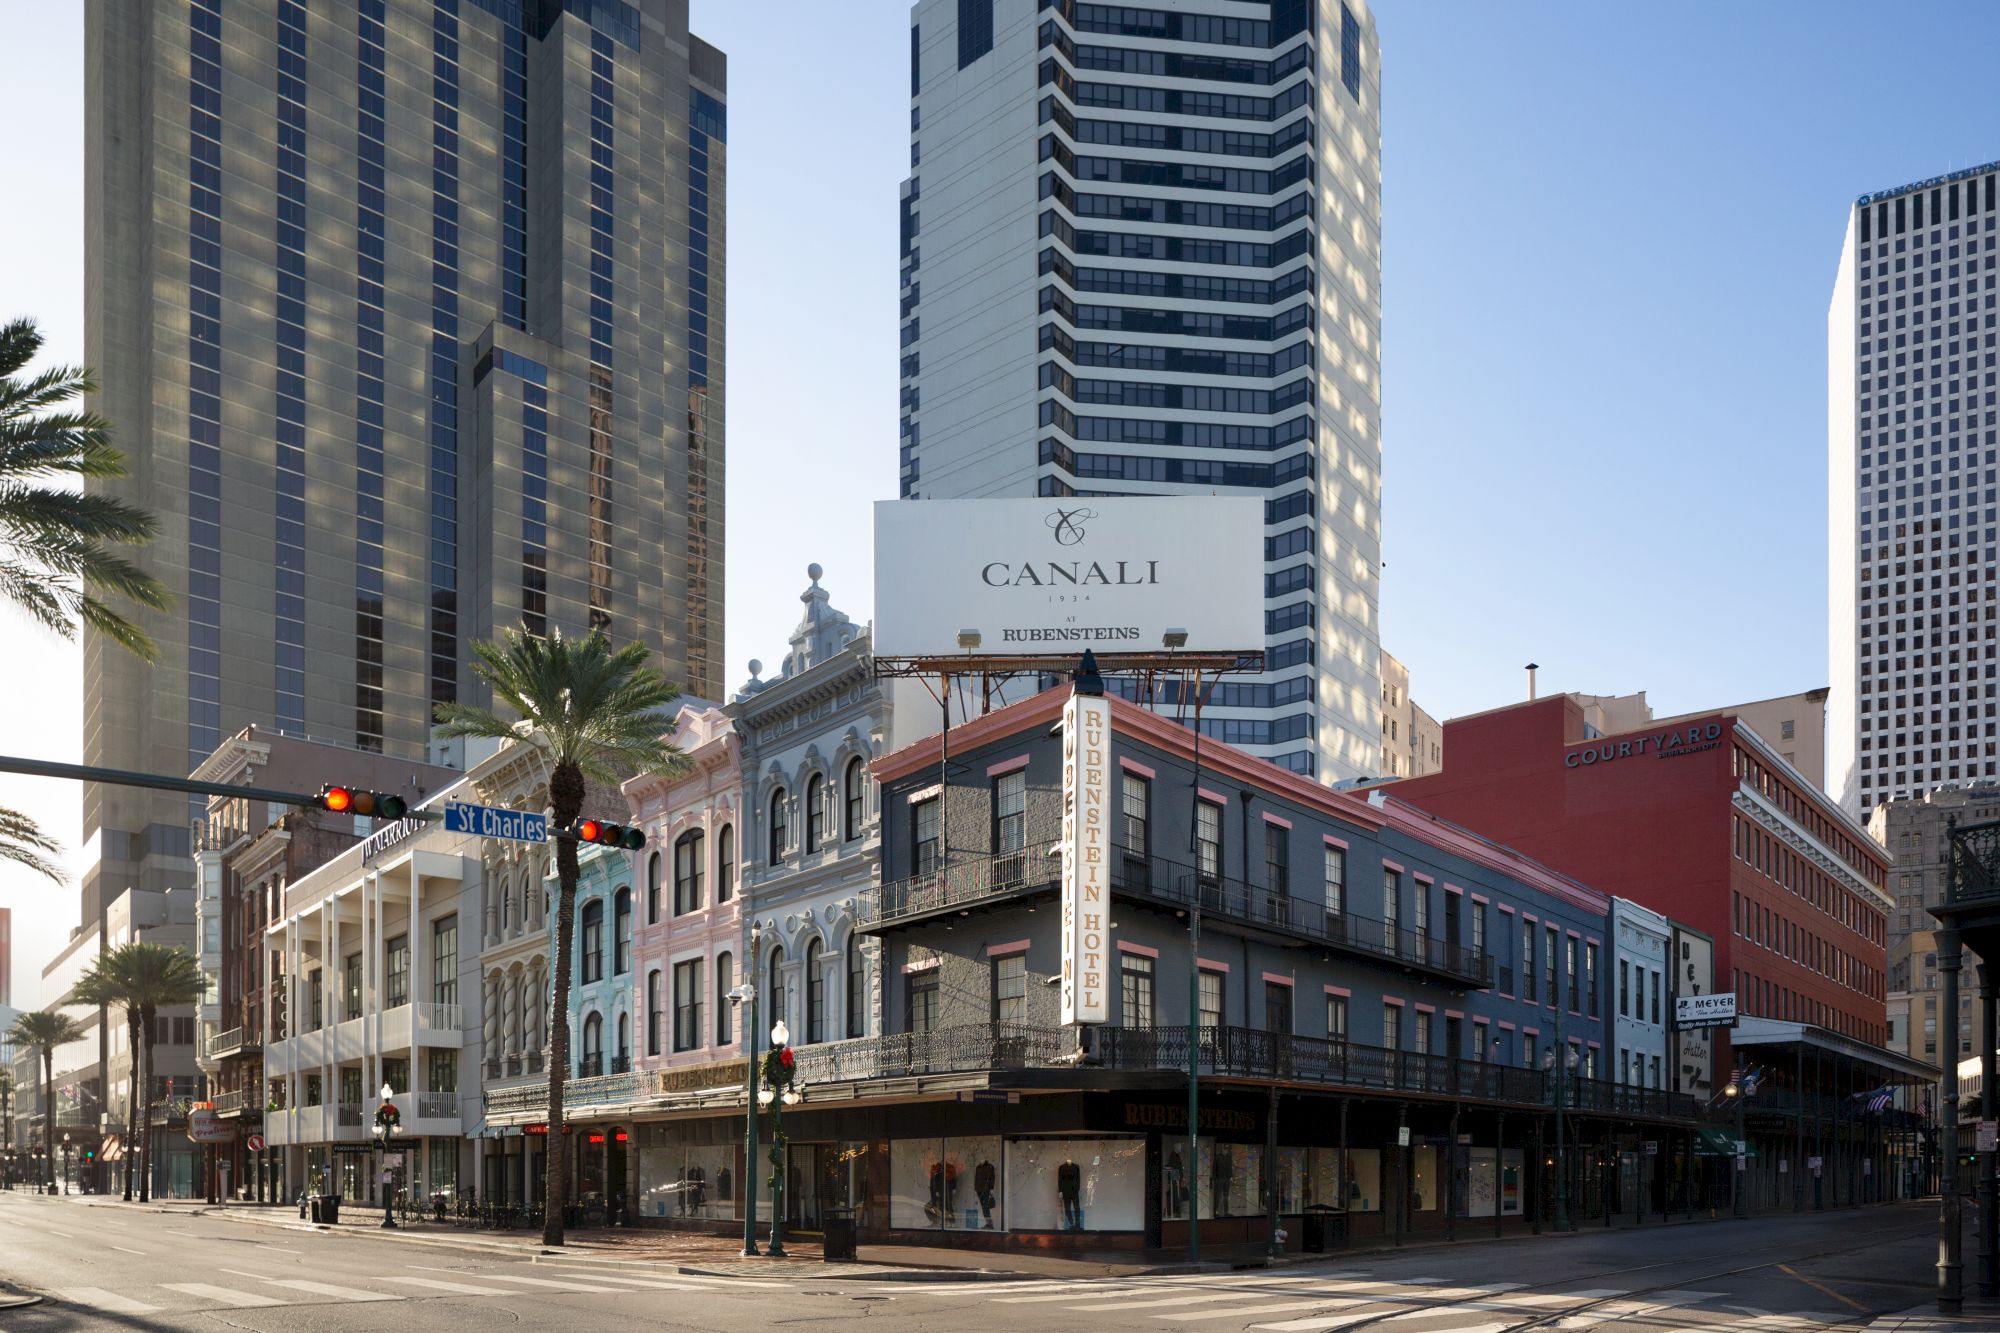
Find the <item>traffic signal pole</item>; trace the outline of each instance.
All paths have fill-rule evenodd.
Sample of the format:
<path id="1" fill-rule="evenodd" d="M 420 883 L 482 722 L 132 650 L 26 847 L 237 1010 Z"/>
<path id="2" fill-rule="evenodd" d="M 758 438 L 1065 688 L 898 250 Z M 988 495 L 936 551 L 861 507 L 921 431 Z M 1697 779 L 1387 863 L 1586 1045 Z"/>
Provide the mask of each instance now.
<path id="1" fill-rule="evenodd" d="M 305 793 L 202 781 L 156 774 L 36 760 L 10 756 L 0 756 L 0 772 L 203 795 L 247 798 L 303 807 L 318 807 L 321 799 L 320 793 Z M 422 809 L 408 809 L 403 818 L 429 821 L 443 819 L 442 812 Z"/>

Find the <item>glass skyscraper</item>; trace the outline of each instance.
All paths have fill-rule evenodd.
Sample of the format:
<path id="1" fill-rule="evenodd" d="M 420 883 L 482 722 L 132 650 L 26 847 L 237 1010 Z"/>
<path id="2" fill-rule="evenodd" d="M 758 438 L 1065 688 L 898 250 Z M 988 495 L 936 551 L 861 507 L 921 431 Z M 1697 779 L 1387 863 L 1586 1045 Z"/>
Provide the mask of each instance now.
<path id="1" fill-rule="evenodd" d="M 1252 494 L 1265 500 L 1265 672 L 1216 685 L 1202 716 L 1204 732 L 1328 782 L 1380 771 L 1382 721 L 1377 619 L 1380 559 L 1380 83 L 1373 21 L 1361 0 L 1181 0 L 1170 7 L 1049 0 L 921 0 L 911 11 L 911 173 L 901 197 L 901 494 L 912 497 Z"/>
<path id="2" fill-rule="evenodd" d="M 723 565 L 725 56 L 688 32 L 686 0 L 93 0 L 87 18 L 87 358 L 133 475 L 107 487 L 158 515 L 162 531 L 144 561 L 176 594 L 174 610 L 146 621 L 162 655 L 148 668 L 95 635 L 86 637 L 85 762 L 182 774 L 245 723 L 413 760 L 426 758 L 433 705 L 478 694 L 467 645 L 515 625 L 646 641 L 690 694 L 719 697 Z M 84 919 L 122 888 L 187 883 L 189 807 L 185 798 L 92 787 L 84 810 L 96 860 L 85 885 Z"/>

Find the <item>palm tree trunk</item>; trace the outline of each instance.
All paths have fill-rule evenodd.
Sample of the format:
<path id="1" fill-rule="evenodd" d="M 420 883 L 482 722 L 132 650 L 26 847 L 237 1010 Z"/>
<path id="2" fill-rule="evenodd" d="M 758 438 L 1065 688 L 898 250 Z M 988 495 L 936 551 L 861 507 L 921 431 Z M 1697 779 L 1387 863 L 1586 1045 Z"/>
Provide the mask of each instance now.
<path id="1" fill-rule="evenodd" d="M 550 1024 L 549 1086 L 546 1146 L 544 1245 L 559 1246 L 564 1243 L 563 1211 L 568 1195 L 568 1158 L 563 1130 L 564 1087 L 570 1055 L 569 1007 L 573 966 L 575 904 L 579 874 L 577 845 L 573 838 L 556 838 L 556 858 L 559 886 L 555 956 L 549 969 L 553 985 Z M 551 819 L 557 829 L 570 829 L 579 814 L 584 790 L 582 774 L 573 764 L 557 765 L 550 777 Z"/>
<path id="2" fill-rule="evenodd" d="M 150 1202 L 151 1128 L 151 1073 L 153 1061 L 153 1034 L 154 1016 L 149 1012 L 142 1011 L 141 1024 L 141 1049 L 144 1070 L 139 1103 L 141 1124 L 138 1140 L 140 1154 L 139 1169 L 139 1202 L 144 1203 Z"/>
<path id="3" fill-rule="evenodd" d="M 125 1143 L 121 1164 L 123 1186 L 122 1201 L 131 1201 L 133 1192 L 133 1167 L 135 1152 L 133 1141 L 133 1130 L 136 1120 L 135 1110 L 139 1093 L 138 1075 L 139 1071 L 140 1031 L 138 1015 L 136 1009 L 127 1009 L 129 1046 L 132 1062 L 132 1077 L 128 1084 L 128 1098 Z"/>

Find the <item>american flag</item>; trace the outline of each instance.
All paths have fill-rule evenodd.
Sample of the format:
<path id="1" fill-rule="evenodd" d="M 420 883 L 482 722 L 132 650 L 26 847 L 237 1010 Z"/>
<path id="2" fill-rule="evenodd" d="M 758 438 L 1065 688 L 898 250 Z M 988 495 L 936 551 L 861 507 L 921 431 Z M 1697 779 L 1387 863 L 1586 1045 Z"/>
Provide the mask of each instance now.
<path id="1" fill-rule="evenodd" d="M 1893 1085 L 1886 1085 L 1869 1096 L 1866 1105 L 1866 1110 L 1871 1113 L 1881 1112 L 1889 1107 L 1894 1097 L 1894 1090 Z"/>

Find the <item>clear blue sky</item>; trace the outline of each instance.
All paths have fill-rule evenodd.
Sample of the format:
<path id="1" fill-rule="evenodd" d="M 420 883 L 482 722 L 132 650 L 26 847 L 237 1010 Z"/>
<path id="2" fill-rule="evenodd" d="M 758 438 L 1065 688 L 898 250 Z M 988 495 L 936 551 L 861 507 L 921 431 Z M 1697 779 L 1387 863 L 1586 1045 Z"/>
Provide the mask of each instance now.
<path id="1" fill-rule="evenodd" d="M 1989 3 L 1526 4 L 1385 0 L 1376 8 L 1384 62 L 1384 643 L 1412 667 L 1417 699 L 1444 717 L 1517 698 L 1523 662 L 1540 661 L 1544 689 L 1649 690 L 1657 706 L 1678 711 L 1825 684 L 1825 312 L 1847 204 L 1854 195 L 2000 157 L 2000 91 L 1987 68 L 2000 43 L 2000 6 Z M 870 613 L 869 501 L 894 495 L 896 429 L 896 193 L 908 161 L 906 6 L 896 0 L 693 0 L 693 27 L 730 56 L 728 678 L 733 688 L 748 657 L 780 658 L 809 561 L 823 562 L 836 604 L 860 619 Z M 0 312 L 39 315 L 59 356 L 81 356 L 81 4 L 0 0 L 0 81 L 17 113 L 0 144 L 5 179 L 34 182 L 39 200 L 0 208 Z M 1 614 L 0 691 L 43 704 L 10 720 L 3 749 L 61 758 L 77 752 L 76 655 Z M 0 901 L 19 917 L 16 1001 L 32 1000 L 38 965 L 75 918 L 74 899 L 0 869 Z M 26 807 L 65 839 L 80 832 L 75 789 L 0 781 L 0 803 Z"/>

